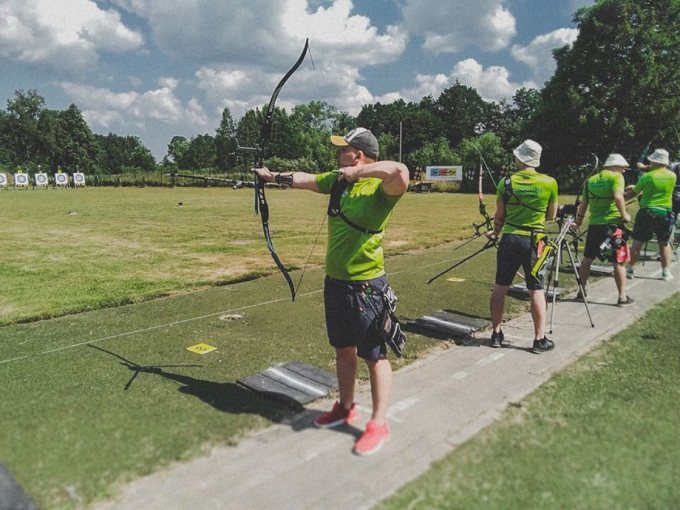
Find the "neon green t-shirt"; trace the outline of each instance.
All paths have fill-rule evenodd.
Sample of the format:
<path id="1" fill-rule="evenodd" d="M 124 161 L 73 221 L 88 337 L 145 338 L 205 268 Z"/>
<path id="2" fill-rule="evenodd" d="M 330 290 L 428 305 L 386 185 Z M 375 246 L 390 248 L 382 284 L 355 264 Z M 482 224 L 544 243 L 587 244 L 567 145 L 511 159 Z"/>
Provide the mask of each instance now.
<path id="1" fill-rule="evenodd" d="M 587 181 L 582 194 L 587 198 L 590 212 L 590 219 L 589 223 L 593 225 L 605 225 L 615 223 L 621 220 L 621 216 L 614 200 L 614 194 L 617 190 L 623 193 L 625 186 L 625 181 L 622 173 L 604 169 Z"/>
<path id="2" fill-rule="evenodd" d="M 640 203 L 640 208 L 651 208 L 672 209 L 672 194 L 676 181 L 676 177 L 675 173 L 665 167 L 647 172 L 641 176 L 634 188 L 636 194 L 642 192 Z"/>
<path id="3" fill-rule="evenodd" d="M 328 217 L 328 240 L 326 256 L 326 275 L 339 280 L 358 281 L 373 279 L 385 275 L 384 256 L 382 245 L 384 232 L 373 234 L 365 234 L 350 226 L 340 217 Z M 381 179 L 373 178 L 363 178 L 349 185 L 342 195 L 340 202 L 342 213 L 352 222 L 364 228 L 376 231 L 383 231 L 400 196 L 391 196 L 384 193 Z M 332 185 L 338 177 L 338 171 L 317 175 L 316 182 L 323 194 L 330 194 Z"/>
<path id="4" fill-rule="evenodd" d="M 531 236 L 531 232 L 526 229 L 542 229 L 545 225 L 545 217 L 548 205 L 557 201 L 558 197 L 558 187 L 555 179 L 547 175 L 533 171 L 521 170 L 511 176 L 513 194 L 506 206 L 506 218 L 502 233 L 508 233 Z M 499 182 L 497 189 L 497 200 L 504 200 L 505 178 Z"/>

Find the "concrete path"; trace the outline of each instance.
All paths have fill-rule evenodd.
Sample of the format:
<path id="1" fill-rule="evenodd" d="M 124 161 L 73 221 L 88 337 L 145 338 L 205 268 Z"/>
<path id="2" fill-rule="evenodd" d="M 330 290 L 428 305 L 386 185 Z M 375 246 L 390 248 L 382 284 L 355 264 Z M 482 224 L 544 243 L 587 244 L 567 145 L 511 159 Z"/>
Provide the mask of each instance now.
<path id="1" fill-rule="evenodd" d="M 533 339 L 533 329 L 529 315 L 508 322 L 503 328 L 510 345 L 502 350 L 488 347 L 488 332 L 471 346 L 446 345 L 429 356 L 395 373 L 389 418 L 392 437 L 382 450 L 372 456 L 358 457 L 350 452 L 370 413 L 370 394 L 367 387 L 360 388 L 356 401 L 363 407 L 361 423 L 356 428 L 316 429 L 312 422 L 319 413 L 332 405 L 332 401 L 319 402 L 287 423 L 279 424 L 239 442 L 238 446 L 216 448 L 206 457 L 175 465 L 131 483 L 116 500 L 96 507 L 102 509 L 186 510 L 227 509 L 367 509 L 396 491 L 400 486 L 427 471 L 431 463 L 441 458 L 495 420 L 510 403 L 519 401 L 564 367 L 643 316 L 649 309 L 680 290 L 680 272 L 674 263 L 675 281 L 661 282 L 659 263 L 650 261 L 636 266 L 636 279 L 627 283 L 628 294 L 637 300 L 632 307 L 617 307 L 615 285 L 609 277 L 590 287 L 590 309 L 595 326 L 591 328 L 584 303 L 571 301 L 558 302 L 555 309 L 553 335 L 547 335 L 557 343 L 554 351 L 537 355 L 529 353 Z"/>

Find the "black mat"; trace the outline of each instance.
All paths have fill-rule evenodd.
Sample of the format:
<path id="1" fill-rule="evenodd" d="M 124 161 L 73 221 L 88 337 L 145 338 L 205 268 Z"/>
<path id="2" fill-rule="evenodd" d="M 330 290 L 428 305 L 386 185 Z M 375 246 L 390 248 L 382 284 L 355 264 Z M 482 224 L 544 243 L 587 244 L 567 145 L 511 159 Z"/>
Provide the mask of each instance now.
<path id="1" fill-rule="evenodd" d="M 489 321 L 468 316 L 449 311 L 440 310 L 434 313 L 422 316 L 408 323 L 410 324 L 440 332 L 448 335 L 457 336 L 467 336 L 480 329 L 486 328 L 490 325 Z"/>
<path id="2" fill-rule="evenodd" d="M 239 384 L 289 405 L 296 405 L 305 404 L 326 396 L 329 392 L 338 388 L 337 377 L 332 374 L 300 362 L 291 362 L 284 364 L 270 367 L 260 372 L 238 380 Z"/>

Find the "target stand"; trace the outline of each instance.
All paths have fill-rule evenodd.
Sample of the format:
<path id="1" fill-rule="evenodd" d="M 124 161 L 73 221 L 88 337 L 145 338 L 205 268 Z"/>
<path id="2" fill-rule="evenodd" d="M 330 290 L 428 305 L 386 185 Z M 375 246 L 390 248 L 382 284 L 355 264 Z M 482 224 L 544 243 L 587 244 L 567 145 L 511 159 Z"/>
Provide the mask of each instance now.
<path id="1" fill-rule="evenodd" d="M 28 174 L 19 172 L 14 174 L 14 190 L 21 189 L 28 189 L 29 183 Z"/>
<path id="2" fill-rule="evenodd" d="M 60 172 L 58 172 L 54 174 L 54 178 L 55 188 L 60 189 L 64 189 L 69 187 L 69 179 L 68 174 Z"/>

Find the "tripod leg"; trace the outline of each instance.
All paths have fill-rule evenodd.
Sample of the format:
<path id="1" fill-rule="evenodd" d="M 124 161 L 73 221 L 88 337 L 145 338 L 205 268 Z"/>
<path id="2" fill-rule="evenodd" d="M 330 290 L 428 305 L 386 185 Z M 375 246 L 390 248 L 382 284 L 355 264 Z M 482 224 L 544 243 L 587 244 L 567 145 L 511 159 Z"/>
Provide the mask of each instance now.
<path id="1" fill-rule="evenodd" d="M 590 323 L 593 328 L 595 327 L 589 308 L 588 302 L 586 296 L 585 289 L 582 285 L 578 271 L 571 250 L 570 246 L 567 244 L 566 246 L 571 265 L 575 275 L 579 288 L 586 310 Z"/>
<path id="2" fill-rule="evenodd" d="M 553 332 L 554 314 L 556 298 L 559 281 L 559 272 L 561 263 L 562 241 L 558 242 L 557 252 L 553 263 L 554 265 L 553 271 L 555 276 L 554 279 L 553 293 L 551 301 L 552 305 L 551 304 L 550 325 L 549 331 L 551 335 Z"/>

